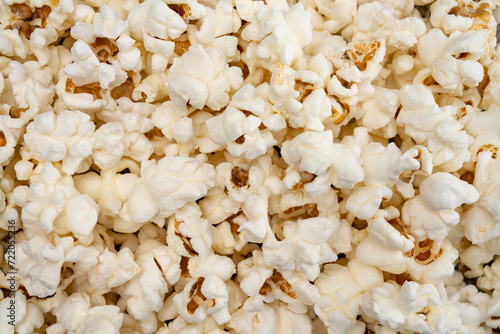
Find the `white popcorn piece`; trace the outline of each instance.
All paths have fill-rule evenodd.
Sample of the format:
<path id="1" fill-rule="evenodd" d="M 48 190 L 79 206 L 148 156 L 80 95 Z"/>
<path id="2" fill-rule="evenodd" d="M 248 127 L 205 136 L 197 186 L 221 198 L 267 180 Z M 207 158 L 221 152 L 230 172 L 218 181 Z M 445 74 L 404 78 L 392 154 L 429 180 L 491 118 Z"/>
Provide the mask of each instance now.
<path id="1" fill-rule="evenodd" d="M 13 94 L 18 107 L 26 111 L 19 113 L 24 122 L 30 121 L 37 113 L 46 111 L 53 100 L 54 94 L 54 87 L 52 83 L 51 75 L 42 70 L 40 64 L 34 61 L 29 61 L 22 64 L 16 61 L 9 62 L 10 72 L 8 77 L 11 85 Z"/>
<path id="2" fill-rule="evenodd" d="M 454 265 L 453 264 L 458 257 L 458 252 L 447 238 L 442 241 L 437 243 L 429 240 L 425 240 L 415 244 L 415 247 L 412 251 L 412 257 L 407 257 L 406 259 L 408 272 L 414 280 L 420 283 L 425 283 L 438 284 L 444 281 L 453 275 L 454 269 Z"/>
<path id="3" fill-rule="evenodd" d="M 22 283 L 27 289 L 29 294 L 37 296 L 41 298 L 49 296 L 55 293 L 60 283 L 61 277 L 61 273 L 64 263 L 74 263 L 73 267 L 67 266 L 72 274 L 71 279 L 83 274 L 92 266 L 96 264 L 99 251 L 93 248 L 79 245 L 75 246 L 72 237 L 66 237 L 61 238 L 55 237 L 53 242 L 42 236 L 35 236 L 28 241 L 22 242 L 18 249 L 19 253 L 17 261 L 24 264 L 19 267 L 19 273 Z M 70 280 L 64 283 L 69 284 Z"/>
<path id="4" fill-rule="evenodd" d="M 262 120 L 258 117 L 251 114 L 247 116 L 244 112 L 233 107 L 229 106 L 219 115 L 206 121 L 209 135 L 213 142 L 223 147 L 226 146 L 228 151 L 233 155 L 237 157 L 242 157 L 246 159 L 254 159 L 264 154 L 270 146 L 277 144 L 270 131 L 266 130 L 261 131 Z"/>
<path id="5" fill-rule="evenodd" d="M 323 174 L 334 162 L 334 158 L 332 153 L 336 144 L 333 143 L 333 135 L 331 131 L 315 132 L 305 131 L 297 136 L 291 141 L 283 143 L 282 150 L 283 159 L 290 164 L 299 163 L 300 168 L 305 171 L 314 174 Z"/>
<path id="6" fill-rule="evenodd" d="M 154 239 L 150 239 L 139 245 L 135 253 L 135 262 L 140 268 L 140 272 L 124 285 L 124 291 L 127 295 L 126 306 L 128 313 L 135 319 L 147 322 L 148 317 L 152 316 L 154 312 L 158 312 L 162 307 L 165 294 L 169 288 L 169 284 L 174 284 L 178 280 L 181 273 L 180 264 L 180 256 L 166 246 Z"/>
<path id="7" fill-rule="evenodd" d="M 447 313 L 457 313 L 453 304 L 442 299 L 436 287 L 430 284 L 420 284 L 410 281 L 406 281 L 401 287 L 387 282 L 364 294 L 361 302 L 361 306 L 366 314 L 371 317 L 378 320 L 383 325 L 391 329 L 398 331 L 402 331 L 407 330 L 412 332 L 427 333 L 444 333 L 459 329 L 461 325 L 460 318 L 457 317 L 450 322 L 447 318 Z"/>
<path id="8" fill-rule="evenodd" d="M 124 154 L 125 147 L 122 140 L 125 133 L 122 124 L 115 122 L 111 122 L 101 126 L 93 135 L 93 140 L 94 138 L 92 157 L 94 162 L 99 168 L 106 169 L 113 167 L 122 157 Z"/>
<path id="9" fill-rule="evenodd" d="M 212 315 L 218 324 L 222 324 L 228 322 L 231 318 L 228 309 L 228 292 L 225 283 L 219 278 L 215 276 L 202 277 L 194 278 L 185 286 L 183 291 L 175 296 L 173 299 L 177 310 L 186 322 L 195 322 L 199 323 L 203 321 L 208 314 Z"/>
<path id="10" fill-rule="evenodd" d="M 259 41 L 256 51 L 256 58 L 262 61 L 269 61 L 272 63 L 279 61 L 286 65 L 290 65 L 297 60 L 303 55 L 302 47 L 306 46 L 312 39 L 311 14 L 305 10 L 301 2 L 294 5 L 285 11 L 281 11 L 278 7 L 261 6 L 255 13 L 256 20 L 250 23 L 242 32 L 242 39 L 249 41 Z"/>
<path id="11" fill-rule="evenodd" d="M 141 168 L 141 179 L 158 206 L 159 214 L 164 217 L 168 217 L 185 204 L 191 201 L 194 201 L 204 196 L 210 188 L 214 186 L 214 180 L 215 172 L 213 166 L 205 163 L 201 163 L 194 158 L 174 156 L 168 156 L 156 162 L 155 160 L 143 161 Z"/>
<path id="12" fill-rule="evenodd" d="M 331 61 L 333 66 L 338 69 L 335 73 L 336 77 L 350 83 L 370 83 L 378 74 L 382 67 L 381 63 L 385 55 L 386 51 L 385 41 L 381 40 L 377 40 L 372 42 L 353 42 L 349 43 L 345 46 L 340 46 L 336 48 L 328 55 L 328 59 Z M 357 90 L 361 90 L 359 86 Z"/>
<path id="13" fill-rule="evenodd" d="M 430 22 L 434 27 L 437 27 L 445 32 L 448 36 L 455 31 L 467 32 L 465 31 L 478 31 L 483 35 L 485 43 L 485 57 L 492 57 L 496 42 L 496 20 L 492 13 L 493 5 L 488 2 L 475 4 L 460 1 L 440 0 L 432 4 L 430 8 L 431 9 Z M 486 63 L 490 62 L 486 60 Z"/>
<path id="14" fill-rule="evenodd" d="M 315 0 L 314 2 L 318 9 L 318 13 L 325 16 L 327 19 L 323 24 L 323 28 L 333 34 L 337 33 L 340 30 L 347 25 L 350 24 L 357 14 L 356 2 L 349 0 L 344 0 L 333 2 L 322 0 Z"/>
<path id="15" fill-rule="evenodd" d="M 35 116 L 34 121 L 27 126 L 24 138 L 26 145 L 31 151 L 35 153 L 35 157 L 40 161 L 46 161 L 55 162 L 62 161 L 62 168 L 63 172 L 69 175 L 74 174 L 84 160 L 91 155 L 92 151 L 93 140 L 92 136 L 96 125 L 90 121 L 90 116 L 81 112 L 75 111 L 65 110 L 56 116 L 52 110 Z"/>
<path id="16" fill-rule="evenodd" d="M 12 297 L 4 297 L 0 303 L 0 314 L 2 317 L 0 324 L 0 328 L 7 333 L 14 332 L 15 326 L 18 331 L 22 330 L 20 326 L 25 319 L 28 315 L 28 310 L 26 301 L 26 297 L 21 291 L 17 291 Z M 12 312 L 8 309 L 15 309 L 15 312 L 10 313 Z"/>
<path id="17" fill-rule="evenodd" d="M 474 186 L 479 192 L 480 196 L 478 202 L 474 204 L 467 212 L 463 218 L 463 222 L 465 230 L 465 236 L 475 244 L 486 242 L 500 235 L 500 231 L 497 226 L 497 221 L 500 220 L 497 201 L 498 183 L 498 171 L 499 165 L 497 159 L 492 159 L 492 153 L 488 151 L 479 153 L 474 180 Z"/>
<path id="18" fill-rule="evenodd" d="M 404 51 L 415 45 L 418 38 L 422 36 L 426 31 L 426 27 L 424 21 L 417 17 L 406 17 L 402 18 L 395 12 L 392 6 L 385 4 L 382 2 L 373 2 L 363 3 L 359 8 L 351 26 L 350 27 L 353 40 L 368 41 L 377 38 L 384 39 L 389 47 L 400 49 Z"/>
<path id="19" fill-rule="evenodd" d="M 374 218 L 368 221 L 368 236 L 360 242 L 356 249 L 356 258 L 361 262 L 366 264 L 375 266 L 381 270 L 396 274 L 403 274 L 407 269 L 407 265 L 408 257 L 414 247 L 414 238 L 406 232 L 404 227 L 400 219 L 398 210 L 393 207 L 378 211 Z"/>
<path id="20" fill-rule="evenodd" d="M 315 71 L 295 71 L 278 63 L 275 67 L 271 81 L 269 96 L 269 100 L 273 103 L 273 107 L 278 110 L 283 109 L 283 115 L 287 120 L 289 125 L 294 128 L 305 128 L 306 130 L 323 131 L 324 127 L 322 122 L 327 120 L 332 114 L 332 104 L 330 98 L 328 98 L 324 89 L 323 79 Z"/>
<path id="21" fill-rule="evenodd" d="M 115 13 L 110 7 L 105 4 L 100 7 L 100 12 L 96 13 L 94 16 L 92 24 L 94 29 L 94 32 L 97 37 L 100 37 L 112 39 L 117 39 L 123 31 L 124 32 L 127 28 L 127 22 L 122 21 L 119 13 Z"/>
<path id="22" fill-rule="evenodd" d="M 229 1 L 219 1 L 214 9 L 206 8 L 207 12 L 200 28 L 195 34 L 197 40 L 205 46 L 210 46 L 213 42 L 215 38 L 228 34 L 235 33 L 238 31 L 241 25 L 240 17 L 238 15 L 237 11 Z"/>
<path id="23" fill-rule="evenodd" d="M 327 242 L 331 234 L 335 232 L 338 227 L 338 223 L 322 217 L 286 222 L 283 226 L 283 236 L 286 238 L 282 241 L 277 241 L 265 242 L 262 248 L 264 256 L 264 260 L 266 264 L 280 270 L 286 270 L 291 271 L 295 270 L 304 272 L 310 281 L 314 281 L 318 276 L 320 272 L 320 265 L 324 263 L 336 261 L 337 257 Z"/>
<path id="24" fill-rule="evenodd" d="M 232 90 L 238 89 L 242 83 L 242 74 L 241 69 L 235 66 L 230 66 L 226 63 L 223 51 L 217 47 L 212 47 L 204 48 L 200 45 L 192 45 L 189 50 L 180 57 L 176 58 L 169 70 L 171 80 L 167 86 L 170 98 L 179 109 L 186 109 L 187 104 L 201 110 L 205 105 L 214 110 L 219 110 L 224 107 L 229 103 L 229 98 L 228 93 Z"/>
<path id="25" fill-rule="evenodd" d="M 199 256 L 204 259 L 208 256 L 211 251 L 212 237 L 209 221 L 202 217 L 202 213 L 199 207 L 194 203 L 189 203 L 185 205 L 168 219 L 167 240 L 168 244 L 181 256 L 190 257 L 195 256 Z"/>
<path id="26" fill-rule="evenodd" d="M 22 133 L 23 123 L 24 123 L 22 119 L 16 119 L 6 115 L 0 115 L 0 158 L 0 164 L 4 166 L 8 165 L 12 159 L 15 152 L 15 148 L 18 143 L 20 137 Z"/>
<path id="27" fill-rule="evenodd" d="M 419 144 L 426 144 L 431 154 L 434 166 L 440 165 L 447 171 L 455 171 L 461 168 L 462 164 L 470 159 L 470 153 L 468 149 L 472 141 L 471 137 L 466 131 L 462 130 L 463 125 L 453 117 L 458 108 L 450 106 L 441 108 L 435 102 L 430 90 L 421 85 L 407 85 L 401 89 L 400 96 L 402 107 L 397 119 L 397 124 L 405 126 L 405 132 L 415 140 Z"/>
<path id="28" fill-rule="evenodd" d="M 56 314 L 58 322 L 67 329 L 71 333 L 85 334 L 96 333 L 114 333 L 118 334 L 123 321 L 123 314 L 119 312 L 119 308 L 113 305 L 97 306 L 92 307 L 89 298 L 88 294 L 73 293 L 59 308 Z"/>
<path id="29" fill-rule="evenodd" d="M 447 38 L 440 29 L 432 29 L 420 38 L 417 45 L 420 57 L 425 65 L 431 68 L 432 76 L 436 82 L 448 91 L 452 92 L 463 87 L 463 84 L 473 87 L 478 85 L 482 80 L 484 73 L 483 69 L 478 60 L 483 56 L 485 49 L 484 36 L 480 33 L 475 31 L 463 33 L 456 31 Z M 430 47 L 432 46 L 439 45 L 439 47 Z"/>
<path id="30" fill-rule="evenodd" d="M 450 227 L 459 222 L 459 214 L 454 210 L 465 203 L 470 204 L 476 202 L 479 198 L 479 193 L 473 186 L 447 173 L 434 173 L 421 182 L 420 187 L 420 194 L 405 203 L 402 213 L 403 222 L 408 226 L 410 231 L 415 238 L 420 241 L 429 238 L 436 241 L 443 240 L 446 236 Z"/>
<path id="31" fill-rule="evenodd" d="M 46 233 L 55 232 L 61 234 L 65 234 L 71 232 L 78 238 L 92 238 L 92 231 L 97 222 L 99 211 L 98 205 L 94 202 L 90 196 L 84 194 L 80 194 L 75 188 L 71 177 L 67 175 L 61 176 L 60 172 L 50 163 L 45 163 L 41 169 L 39 174 L 33 174 L 30 179 L 31 187 L 23 186 L 17 187 L 14 191 L 14 195 L 16 199 L 16 203 L 22 207 L 21 217 L 27 232 L 31 235 L 35 235 L 42 231 Z"/>
<path id="32" fill-rule="evenodd" d="M 382 272 L 376 268 L 359 262 L 355 260 L 350 260 L 347 267 L 336 264 L 328 264 L 315 282 L 315 285 L 322 296 L 314 306 L 314 311 L 327 327 L 329 333 L 333 334 L 340 333 L 345 334 L 355 325 L 363 293 L 372 289 L 379 285 L 383 282 Z"/>
<path id="33" fill-rule="evenodd" d="M 97 289 L 110 289 L 122 285 L 134 277 L 142 269 L 134 262 L 134 258 L 133 254 L 129 248 L 122 248 L 118 253 L 114 253 L 106 249 L 98 258 L 99 261 L 97 265 L 93 267 L 89 273 L 89 283 Z"/>

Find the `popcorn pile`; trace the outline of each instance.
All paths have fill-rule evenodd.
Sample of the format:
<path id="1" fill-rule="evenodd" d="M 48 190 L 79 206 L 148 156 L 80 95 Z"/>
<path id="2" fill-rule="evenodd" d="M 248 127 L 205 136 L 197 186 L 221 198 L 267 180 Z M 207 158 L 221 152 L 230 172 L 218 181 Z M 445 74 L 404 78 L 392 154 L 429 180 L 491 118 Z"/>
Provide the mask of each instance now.
<path id="1" fill-rule="evenodd" d="M 15 224 L 15 291 L 11 293 L 9 253 L 4 250 L 0 283 L 0 332 L 25 334 L 252 333 L 406 334 L 411 333 L 498 333 L 500 320 L 500 52 L 496 53 L 496 20 L 500 18 L 499 0 L 270 0 L 262 1 L 240 0 L 1 0 L 0 9 L 0 234 L 5 249 L 10 225 Z M 15 304 L 15 320 L 8 317 L 10 304 Z"/>

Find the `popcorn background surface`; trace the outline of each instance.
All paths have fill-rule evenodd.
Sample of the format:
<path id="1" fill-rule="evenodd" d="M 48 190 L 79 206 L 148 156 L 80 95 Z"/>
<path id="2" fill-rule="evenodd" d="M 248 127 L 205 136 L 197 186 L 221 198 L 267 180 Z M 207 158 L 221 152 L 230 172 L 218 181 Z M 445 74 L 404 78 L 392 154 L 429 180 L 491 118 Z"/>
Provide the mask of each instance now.
<path id="1" fill-rule="evenodd" d="M 0 0 L 0 233 L 2 262 L 0 276 L 0 333 L 94 334 L 205 333 L 432 334 L 499 333 L 500 327 L 500 54 L 496 38 L 500 4 L 498 0 L 263 0 Z"/>

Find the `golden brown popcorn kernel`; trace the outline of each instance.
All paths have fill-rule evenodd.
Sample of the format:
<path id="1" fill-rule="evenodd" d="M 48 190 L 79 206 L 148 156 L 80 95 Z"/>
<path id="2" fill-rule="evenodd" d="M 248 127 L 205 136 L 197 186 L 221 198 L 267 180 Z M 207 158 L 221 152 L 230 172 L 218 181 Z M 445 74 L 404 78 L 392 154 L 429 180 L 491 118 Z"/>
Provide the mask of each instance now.
<path id="1" fill-rule="evenodd" d="M 3 131 L 0 131 L 0 147 L 2 147 L 6 145 L 7 141 L 5 137 L 5 135 Z"/>
<path id="2" fill-rule="evenodd" d="M 107 38 L 102 38 L 98 37 L 94 43 L 91 46 L 93 50 L 100 62 L 104 62 L 110 64 L 115 60 L 119 50 L 115 42 Z"/>
<path id="3" fill-rule="evenodd" d="M 110 93 L 112 98 L 116 100 L 117 100 L 121 97 L 126 96 L 124 97 L 132 98 L 132 94 L 135 87 L 133 81 L 129 76 L 126 81 L 119 86 L 116 87 L 112 89 Z"/>
<path id="4" fill-rule="evenodd" d="M 299 102 L 303 102 L 305 98 L 311 94 L 314 89 L 313 85 L 307 82 L 304 82 L 300 80 L 296 79 L 294 81 L 294 90 L 299 92 L 299 96 L 296 98 Z"/>
<path id="5" fill-rule="evenodd" d="M 249 175 L 249 171 L 241 168 L 237 166 L 236 166 L 232 169 L 231 174 L 231 180 L 234 185 L 239 188 L 244 187 L 248 185 Z"/>
<path id="6" fill-rule="evenodd" d="M 71 79 L 67 78 L 66 84 L 65 88 L 66 92 L 73 94 L 84 93 L 90 94 L 92 95 L 94 100 L 98 99 L 102 99 L 102 96 L 100 92 L 102 88 L 101 88 L 99 83 L 97 82 L 92 83 L 81 86 L 76 86 Z"/>
<path id="7" fill-rule="evenodd" d="M 180 16 L 184 18 L 191 16 L 191 9 L 189 5 L 185 4 L 168 4 L 168 7 L 175 12 Z"/>
<path id="8" fill-rule="evenodd" d="M 497 159 L 498 155 L 499 148 L 498 147 L 491 144 L 488 144 L 481 146 L 477 152 L 477 154 L 484 151 L 488 151 L 492 152 L 492 157 L 493 159 Z"/>
<path id="9" fill-rule="evenodd" d="M 280 288 L 280 290 L 292 298 L 296 299 L 296 295 L 291 286 L 283 277 L 281 273 L 275 269 L 274 268 L 272 276 L 268 279 L 271 281 L 276 284 L 276 286 Z"/>

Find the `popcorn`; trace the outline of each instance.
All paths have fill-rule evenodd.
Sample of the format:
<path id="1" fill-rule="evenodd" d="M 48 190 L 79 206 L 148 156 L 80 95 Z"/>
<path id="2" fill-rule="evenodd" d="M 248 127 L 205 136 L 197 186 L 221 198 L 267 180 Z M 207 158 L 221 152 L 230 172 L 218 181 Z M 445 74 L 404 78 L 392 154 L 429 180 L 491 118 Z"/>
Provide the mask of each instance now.
<path id="1" fill-rule="evenodd" d="M 21 280 L 30 295 L 34 295 L 43 298 L 54 294 L 59 286 L 61 277 L 60 273 L 63 268 L 64 263 L 73 263 L 73 267 L 66 266 L 70 273 L 75 273 L 70 277 L 74 279 L 76 275 L 81 275 L 97 262 L 97 257 L 99 252 L 95 249 L 82 246 L 83 245 L 74 246 L 74 241 L 71 237 L 55 238 L 52 242 L 42 236 L 36 236 L 27 241 L 23 242 L 18 249 L 18 263 L 23 263 L 23 266 L 18 266 Z M 65 283 L 69 284 L 70 280 Z"/>
<path id="2" fill-rule="evenodd" d="M 310 281 L 314 281 L 319 274 L 319 266 L 324 263 L 335 261 L 337 257 L 326 241 L 337 228 L 337 225 L 326 218 L 318 217 L 294 222 L 285 222 L 282 228 L 285 239 L 284 241 L 266 243 L 263 245 L 264 259 L 265 263 L 280 270 L 303 270 Z M 317 235 L 319 231 L 322 231 L 321 238 Z"/>
<path id="3" fill-rule="evenodd" d="M 261 131 L 260 128 L 262 121 L 257 117 L 252 115 L 246 116 L 245 113 L 229 105 L 224 112 L 213 118 L 207 120 L 207 126 L 210 137 L 214 143 L 223 146 L 227 146 L 228 151 L 235 156 L 247 159 L 254 159 L 264 154 L 268 148 L 277 143 L 269 131 Z"/>
<path id="4" fill-rule="evenodd" d="M 459 222 L 459 215 L 454 209 L 465 203 L 471 204 L 477 201 L 479 197 L 477 190 L 471 185 L 446 173 L 436 173 L 423 180 L 420 186 L 421 193 L 404 204 L 402 214 L 403 222 L 408 226 L 413 236 L 418 240 L 424 240 L 426 237 L 436 241 L 443 240 L 447 233 L 449 228 Z"/>
<path id="5" fill-rule="evenodd" d="M 193 45 L 180 58 L 176 58 L 169 71 L 171 79 L 168 85 L 169 96 L 178 108 L 185 109 L 188 104 L 198 109 L 202 109 L 204 105 L 214 110 L 219 110 L 224 107 L 229 103 L 229 98 L 228 93 L 232 90 L 238 89 L 242 83 L 242 72 L 238 67 L 226 65 L 225 56 L 220 48 L 216 47 L 212 47 L 204 48 L 200 45 Z"/>
<path id="6" fill-rule="evenodd" d="M 32 123 L 27 126 L 24 138 L 27 147 L 34 153 L 36 158 L 40 161 L 46 161 L 55 162 L 62 161 L 62 171 L 70 175 L 75 173 L 80 167 L 83 161 L 91 154 L 93 141 L 91 136 L 94 134 L 95 125 L 86 114 L 76 111 L 64 110 L 56 118 L 55 112 L 50 111 L 37 115 Z"/>
<path id="7" fill-rule="evenodd" d="M 75 293 L 70 296 L 59 308 L 56 313 L 57 319 L 68 331 L 72 332 L 85 334 L 95 332 L 101 332 L 118 333 L 123 321 L 123 314 L 119 313 L 119 307 L 111 305 L 91 307 L 89 296 L 85 294 Z"/>
<path id="8" fill-rule="evenodd" d="M 125 248 L 116 253 L 110 252 L 107 248 L 99 257 L 99 264 L 98 264 L 92 268 L 89 274 L 89 283 L 93 285 L 96 289 L 113 288 L 122 285 L 134 277 L 142 269 L 133 261 L 133 254 L 129 248 Z"/>
<path id="9" fill-rule="evenodd" d="M 25 123 L 29 122 L 38 112 L 46 111 L 51 103 L 54 96 L 54 88 L 51 82 L 52 78 L 49 74 L 42 70 L 40 64 L 34 61 L 26 62 L 22 64 L 16 61 L 11 61 L 9 64 L 10 72 L 8 77 L 10 82 L 17 107 L 21 109 L 20 116 Z"/>
<path id="10" fill-rule="evenodd" d="M 500 251 L 498 184 L 500 58 L 495 51 L 499 1 L 439 0 L 324 1 L 176 0 L 87 0 L 83 2 L 32 0 L 26 3 L 0 2 L 0 233 L 4 241 L 0 279 L 0 333 L 77 333 L 351 333 L 491 333 L 500 323 L 498 255 Z M 13 301 L 17 309 L 13 325 L 8 316 Z"/>
<path id="11" fill-rule="evenodd" d="M 127 296 L 126 303 L 126 307 L 130 315 L 137 320 L 146 321 L 153 313 L 160 311 L 163 304 L 164 295 L 168 291 L 169 287 L 167 277 L 172 285 L 177 281 L 181 272 L 180 265 L 179 265 L 181 258 L 166 246 L 155 240 L 151 239 L 138 247 L 135 253 L 136 257 L 135 262 L 140 268 L 140 272 L 125 284 L 124 292 Z"/>
<path id="12" fill-rule="evenodd" d="M 45 163 L 39 172 L 39 175 L 33 175 L 30 179 L 31 187 L 23 186 L 17 187 L 14 191 L 15 203 L 22 207 L 21 217 L 26 227 L 27 232 L 34 235 L 42 231 L 46 233 L 55 232 L 61 234 L 72 232 L 76 237 L 81 238 L 91 237 L 92 231 L 97 221 L 99 210 L 98 205 L 87 195 L 79 193 L 74 187 L 72 177 L 67 175 L 62 176 L 60 172 L 50 163 Z"/>
<path id="13" fill-rule="evenodd" d="M 361 302 L 361 306 L 364 312 L 369 316 L 379 321 L 383 325 L 394 330 L 399 331 L 407 330 L 415 332 L 426 333 L 447 332 L 459 329 L 461 324 L 456 316 L 454 320 L 458 321 L 451 322 L 447 319 L 448 313 L 457 314 L 456 306 L 446 300 L 442 300 L 436 287 L 430 284 L 419 284 L 415 282 L 407 281 L 400 288 L 395 284 L 385 282 L 371 291 L 364 294 Z"/>
<path id="14" fill-rule="evenodd" d="M 417 46 L 419 54 L 424 64 L 431 68 L 433 79 L 447 91 L 451 92 L 463 88 L 463 84 L 473 87 L 477 86 L 482 79 L 484 74 L 482 67 L 478 62 L 485 52 L 485 47 L 484 38 L 481 33 L 474 31 L 463 33 L 457 31 L 446 37 L 441 30 L 436 29 L 432 29 L 419 39 Z M 429 45 L 439 45 L 440 47 L 429 50 Z"/>
<path id="15" fill-rule="evenodd" d="M 301 2 L 282 12 L 278 7 L 273 7 L 261 6 L 255 13 L 256 20 L 252 22 L 242 32 L 242 38 L 247 41 L 259 41 L 256 51 L 256 56 L 258 60 L 273 63 L 279 61 L 286 65 L 290 65 L 295 61 L 301 57 L 303 53 L 301 49 L 312 41 L 311 24 L 311 14 L 305 10 Z"/>
<path id="16" fill-rule="evenodd" d="M 478 202 L 471 207 L 463 218 L 463 222 L 465 230 L 465 234 L 467 238 L 476 244 L 485 242 L 494 238 L 500 235 L 496 223 L 499 219 L 496 201 L 497 183 L 496 178 L 498 165 L 497 160 L 491 159 L 493 153 L 486 151 L 479 154 L 474 181 L 475 188 L 480 192 L 480 196 Z"/>
<path id="17" fill-rule="evenodd" d="M 439 108 L 434 99 L 430 91 L 422 85 L 406 85 L 400 92 L 400 98 L 403 107 L 400 112 L 397 119 L 397 123 L 401 125 L 405 124 L 405 132 L 415 140 L 419 144 L 426 143 L 431 155 L 434 166 L 441 165 L 445 170 L 454 171 L 458 170 L 462 164 L 470 159 L 470 153 L 467 148 L 470 146 L 471 138 L 466 131 L 461 130 L 464 126 L 451 116 L 456 112 L 456 107 Z"/>
<path id="18" fill-rule="evenodd" d="M 227 289 L 223 281 L 219 278 L 215 276 L 206 276 L 191 280 L 185 287 L 182 293 L 177 294 L 174 298 L 175 305 L 179 313 L 186 321 L 199 323 L 204 320 L 207 315 L 211 314 L 217 323 L 222 324 L 232 319 L 227 308 L 228 296 Z"/>
<path id="19" fill-rule="evenodd" d="M 178 209 L 188 202 L 197 200 L 202 197 L 207 193 L 208 189 L 214 186 L 213 178 L 215 174 L 213 166 L 205 163 L 201 163 L 195 159 L 186 157 L 168 156 L 158 161 L 150 160 L 142 162 L 141 173 L 141 179 L 158 206 L 159 214 L 165 217 L 172 215 Z"/>
<path id="20" fill-rule="evenodd" d="M 371 289 L 379 285 L 383 282 L 382 273 L 374 267 L 363 264 L 354 260 L 349 262 L 348 267 L 344 267 L 337 264 L 328 264 L 315 282 L 321 295 L 320 299 L 314 306 L 314 311 L 327 327 L 329 333 L 347 333 L 354 325 L 356 321 L 363 292 Z"/>

